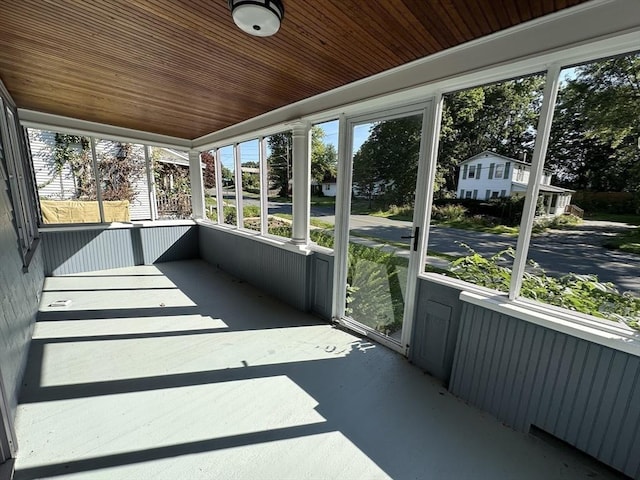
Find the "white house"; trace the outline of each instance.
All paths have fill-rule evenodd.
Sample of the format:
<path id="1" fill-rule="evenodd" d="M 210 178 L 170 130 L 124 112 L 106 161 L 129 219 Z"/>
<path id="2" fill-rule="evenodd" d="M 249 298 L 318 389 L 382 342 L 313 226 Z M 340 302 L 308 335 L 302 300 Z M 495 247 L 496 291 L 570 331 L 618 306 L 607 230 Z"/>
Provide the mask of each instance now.
<path id="1" fill-rule="evenodd" d="M 489 151 L 485 151 L 461 162 L 456 193 L 457 198 L 488 200 L 495 197 L 525 196 L 530 175 L 531 165 L 525 162 L 511 158 Z M 552 174 L 544 170 L 541 181 L 540 191 L 546 210 L 546 215 L 559 215 L 565 212 L 565 208 L 570 204 L 573 191 L 552 185 L 551 180 Z"/>
<path id="2" fill-rule="evenodd" d="M 322 192 L 324 196 L 329 197 L 337 197 L 337 180 L 335 176 L 325 176 L 322 182 Z"/>

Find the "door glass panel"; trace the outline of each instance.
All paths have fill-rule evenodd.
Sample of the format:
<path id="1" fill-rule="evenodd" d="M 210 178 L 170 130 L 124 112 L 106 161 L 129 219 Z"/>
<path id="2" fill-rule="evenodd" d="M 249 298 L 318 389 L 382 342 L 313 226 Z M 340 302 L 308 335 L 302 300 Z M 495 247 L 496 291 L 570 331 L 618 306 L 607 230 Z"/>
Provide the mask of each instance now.
<path id="1" fill-rule="evenodd" d="M 399 341 L 402 331 L 409 260 L 412 244 L 411 236 L 422 123 L 422 114 L 357 125 L 352 130 L 352 148 L 353 162 L 351 203 L 349 221 L 349 236 L 346 297 L 346 315 L 362 325 Z"/>

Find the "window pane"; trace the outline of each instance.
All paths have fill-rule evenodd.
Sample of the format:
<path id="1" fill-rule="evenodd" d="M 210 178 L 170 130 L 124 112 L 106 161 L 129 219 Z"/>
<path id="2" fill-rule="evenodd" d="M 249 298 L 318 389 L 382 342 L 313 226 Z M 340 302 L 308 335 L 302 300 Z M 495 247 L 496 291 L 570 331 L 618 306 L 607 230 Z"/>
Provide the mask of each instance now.
<path id="1" fill-rule="evenodd" d="M 637 329 L 640 318 L 640 228 L 640 168 L 638 142 L 640 135 L 640 96 L 637 89 L 640 76 L 640 55 L 634 54 L 561 70 L 561 80 L 546 160 L 547 171 L 541 181 L 538 214 L 529 252 L 529 262 L 521 291 L 523 297 L 628 324 Z"/>
<path id="2" fill-rule="evenodd" d="M 311 156 L 311 207 L 310 230 L 311 240 L 323 246 L 333 248 L 333 236 L 335 221 L 335 203 L 337 192 L 337 162 L 338 140 L 338 120 L 333 120 L 324 123 L 313 125 L 311 132 L 312 137 Z"/>
<path id="3" fill-rule="evenodd" d="M 223 201 L 223 223 L 228 225 L 237 226 L 236 205 L 235 176 L 235 163 L 234 159 L 233 146 L 229 145 L 224 147 L 219 150 L 221 167 Z"/>
<path id="4" fill-rule="evenodd" d="M 266 152 L 268 183 L 269 187 L 268 196 L 268 208 L 269 220 L 268 233 L 282 237 L 291 238 L 292 234 L 291 220 L 292 216 L 292 139 L 291 132 L 284 132 L 264 138 Z"/>
<path id="5" fill-rule="evenodd" d="M 241 165 L 243 222 L 244 228 L 261 232 L 260 184 L 259 153 L 259 141 L 256 139 L 238 144 Z"/>
<path id="6" fill-rule="evenodd" d="M 351 203 L 349 222 L 349 238 L 346 301 L 348 316 L 366 326 L 399 341 L 402 331 L 410 247 L 419 153 L 423 119 L 422 114 L 356 125 L 352 129 L 353 142 L 352 149 L 353 161 Z"/>
<path id="7" fill-rule="evenodd" d="M 203 177 L 203 183 L 205 198 L 205 205 L 206 215 L 208 219 L 216 223 L 218 219 L 217 205 L 216 174 L 216 163 L 215 159 L 216 152 L 213 150 L 209 151 L 201 152 L 200 156 L 203 167 L 202 173 Z"/>
<path id="8" fill-rule="evenodd" d="M 526 181 L 518 180 L 518 171 L 528 172 L 534 144 L 545 76 L 536 75 L 456 92 L 445 95 L 428 250 L 425 271 L 438 272 L 493 289 L 505 292 L 509 291 L 513 258 L 526 191 Z"/>
<path id="9" fill-rule="evenodd" d="M 144 147 L 138 144 L 124 143 L 107 140 L 96 140 L 96 155 L 105 221 L 110 222 L 126 222 L 132 220 L 142 220 L 151 218 L 151 213 L 145 163 Z"/>
<path id="10" fill-rule="evenodd" d="M 153 180 L 155 188 L 156 207 L 158 219 L 187 219 L 191 217 L 192 211 L 188 152 L 158 147 L 152 147 L 151 152 L 153 167 Z"/>
<path id="11" fill-rule="evenodd" d="M 96 223 L 101 221 L 98 203 L 95 177 L 89 137 L 76 136 L 29 128 L 29 139 L 35 176 L 44 224 L 87 223 Z"/>

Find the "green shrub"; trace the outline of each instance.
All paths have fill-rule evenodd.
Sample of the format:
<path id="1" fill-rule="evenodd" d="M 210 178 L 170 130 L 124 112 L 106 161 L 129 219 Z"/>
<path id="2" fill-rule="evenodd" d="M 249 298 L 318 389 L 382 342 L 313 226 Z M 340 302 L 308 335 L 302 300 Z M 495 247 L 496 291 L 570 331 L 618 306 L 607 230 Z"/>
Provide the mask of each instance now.
<path id="1" fill-rule="evenodd" d="M 401 284 L 406 278 L 406 272 L 408 265 L 408 260 L 377 248 L 351 243 L 349 247 L 349 260 L 347 276 L 347 308 L 350 316 L 359 322 L 389 336 L 401 329 L 404 310 L 404 301 Z"/>
<path id="2" fill-rule="evenodd" d="M 520 293 L 523 297 L 613 321 L 625 323 L 631 327 L 640 330 L 640 299 L 629 292 L 620 293 L 612 283 L 599 282 L 596 275 L 579 275 L 571 273 L 558 278 L 549 276 L 534 262 L 529 262 L 535 273 L 525 272 Z M 505 292 L 509 290 L 512 272 L 508 265 L 512 265 L 514 250 L 510 248 L 502 251 L 488 258 L 483 257 L 467 245 L 460 243 L 469 250 L 470 254 L 452 262 L 450 270 L 447 274 L 474 284 Z"/>
<path id="3" fill-rule="evenodd" d="M 223 207 L 223 218 L 224 216 L 223 222 L 230 225 L 234 225 L 237 223 L 236 208 L 235 206 L 225 205 Z"/>
<path id="4" fill-rule="evenodd" d="M 576 216 L 569 214 L 565 214 L 552 217 L 543 217 L 534 219 L 533 228 L 533 233 L 541 233 L 550 228 L 560 229 L 569 226 L 578 225 L 582 223 L 582 219 Z"/>
<path id="5" fill-rule="evenodd" d="M 466 215 L 468 210 L 463 206 L 459 204 L 447 204 L 439 206 L 435 205 L 432 208 L 432 219 L 440 221 L 458 221 L 463 219 Z"/>
<path id="6" fill-rule="evenodd" d="M 313 241 L 319 245 L 328 248 L 334 248 L 334 240 L 333 231 L 327 230 L 313 230 L 310 232 L 310 236 Z"/>
<path id="7" fill-rule="evenodd" d="M 243 207 L 243 217 L 246 218 L 256 217 L 260 217 L 260 207 L 255 205 L 249 205 Z"/>

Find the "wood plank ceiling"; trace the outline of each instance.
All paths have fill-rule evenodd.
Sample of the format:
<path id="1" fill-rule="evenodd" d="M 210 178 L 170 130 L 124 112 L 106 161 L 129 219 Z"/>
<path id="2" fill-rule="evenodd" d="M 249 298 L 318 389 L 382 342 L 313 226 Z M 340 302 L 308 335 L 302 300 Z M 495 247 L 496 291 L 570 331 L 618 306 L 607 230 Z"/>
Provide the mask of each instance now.
<path id="1" fill-rule="evenodd" d="M 280 32 L 271 38 L 255 38 L 241 32 L 232 21 L 226 0 L 12 0 L 2 2 L 0 17 L 0 76 L 19 107 L 156 133 L 192 139 L 292 103 L 474 39 L 577 4 L 585 0 L 284 0 L 286 12 Z"/>

